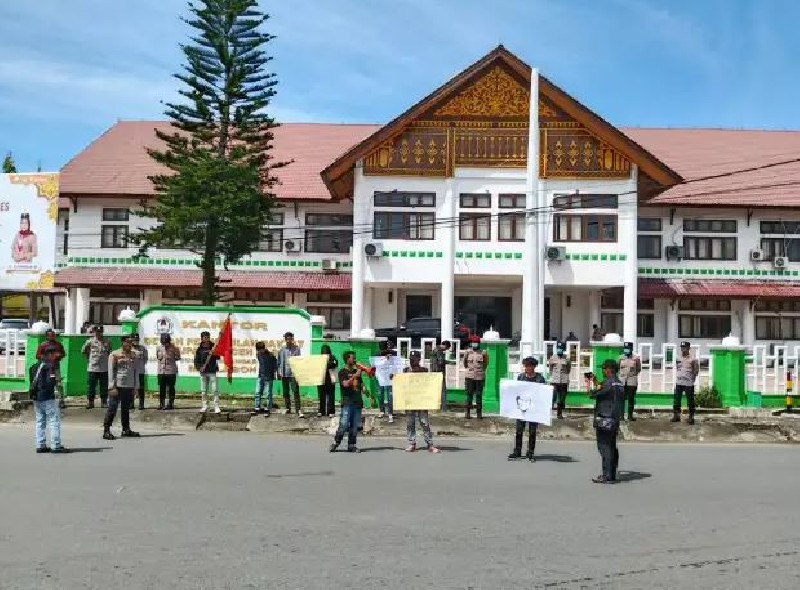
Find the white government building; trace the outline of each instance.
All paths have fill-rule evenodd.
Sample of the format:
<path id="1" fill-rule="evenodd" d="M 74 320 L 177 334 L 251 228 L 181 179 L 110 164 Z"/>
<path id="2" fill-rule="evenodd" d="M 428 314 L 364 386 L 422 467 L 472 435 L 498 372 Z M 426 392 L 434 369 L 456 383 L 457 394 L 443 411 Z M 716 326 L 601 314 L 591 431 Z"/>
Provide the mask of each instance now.
<path id="1" fill-rule="evenodd" d="M 370 328 L 391 327 L 414 317 L 442 317 L 442 336 L 451 339 L 455 319 L 479 334 L 492 327 L 502 336 L 541 350 L 542 343 L 574 335 L 586 344 L 593 325 L 654 348 L 687 339 L 704 347 L 732 333 L 748 345 L 800 345 L 800 234 L 800 163 L 800 132 L 705 129 L 616 128 L 543 76 L 532 76 L 532 69 L 501 45 L 385 125 L 287 124 L 276 130 L 275 157 L 295 161 L 278 172 L 282 183 L 275 190 L 283 207 L 259 250 L 225 275 L 234 303 L 301 306 L 327 318 L 328 330 L 342 337 Z M 157 144 L 153 130 L 166 122 L 117 122 L 64 167 L 60 178 L 59 267 L 55 282 L 67 292 L 61 321 L 66 332 L 77 331 L 87 320 L 114 330 L 122 309 L 196 300 L 201 277 L 190 251 L 154 250 L 148 260 L 139 260 L 125 237 L 148 222 L 131 212 L 155 195 L 147 176 L 161 171 L 144 150 Z"/>

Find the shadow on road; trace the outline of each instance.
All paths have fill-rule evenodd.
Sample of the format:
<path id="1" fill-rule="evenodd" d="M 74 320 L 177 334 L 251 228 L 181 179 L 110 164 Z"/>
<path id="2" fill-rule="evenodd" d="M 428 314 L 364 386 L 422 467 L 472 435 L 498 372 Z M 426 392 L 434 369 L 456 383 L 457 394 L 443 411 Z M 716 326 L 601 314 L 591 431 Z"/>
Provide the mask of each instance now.
<path id="1" fill-rule="evenodd" d="M 644 472 L 634 471 L 619 471 L 617 475 L 617 483 L 623 483 L 637 481 L 650 478 L 652 474 Z"/>
<path id="2" fill-rule="evenodd" d="M 455 446 L 445 446 L 439 445 L 438 447 L 441 451 L 446 452 L 451 452 L 470 451 L 474 449 Z"/>
<path id="3" fill-rule="evenodd" d="M 360 448 L 360 452 L 362 453 L 376 451 L 388 451 L 401 450 L 397 447 L 389 446 L 378 446 L 374 447 L 364 447 Z"/>
<path id="4" fill-rule="evenodd" d="M 65 454 L 86 453 L 92 453 L 101 452 L 106 450 L 110 450 L 114 447 L 108 446 L 104 447 L 69 447 Z"/>
<path id="5" fill-rule="evenodd" d="M 537 462 L 544 461 L 556 462 L 561 463 L 571 463 L 578 462 L 578 460 L 571 456 L 567 455 L 545 454 L 536 454 L 535 458 Z"/>
<path id="6" fill-rule="evenodd" d="M 326 476 L 330 476 L 334 475 L 334 471 L 321 471 L 319 472 L 303 472 L 299 473 L 277 474 L 266 474 L 266 477 L 276 479 L 283 478 L 306 477 Z"/>
<path id="7" fill-rule="evenodd" d="M 183 433 L 157 433 L 153 434 L 140 434 L 140 438 L 145 438 L 166 437 L 181 437 L 186 435 Z"/>

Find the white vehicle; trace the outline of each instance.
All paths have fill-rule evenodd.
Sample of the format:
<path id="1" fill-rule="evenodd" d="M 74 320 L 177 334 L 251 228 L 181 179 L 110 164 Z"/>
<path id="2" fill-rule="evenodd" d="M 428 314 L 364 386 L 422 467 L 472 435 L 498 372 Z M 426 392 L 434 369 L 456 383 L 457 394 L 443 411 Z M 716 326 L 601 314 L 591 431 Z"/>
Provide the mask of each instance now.
<path id="1" fill-rule="evenodd" d="M 31 327 L 31 323 L 26 319 L 9 318 L 0 320 L 0 352 L 4 352 L 8 346 L 13 351 L 15 347 L 18 353 L 22 353 L 25 351 L 27 336 L 27 332 Z"/>

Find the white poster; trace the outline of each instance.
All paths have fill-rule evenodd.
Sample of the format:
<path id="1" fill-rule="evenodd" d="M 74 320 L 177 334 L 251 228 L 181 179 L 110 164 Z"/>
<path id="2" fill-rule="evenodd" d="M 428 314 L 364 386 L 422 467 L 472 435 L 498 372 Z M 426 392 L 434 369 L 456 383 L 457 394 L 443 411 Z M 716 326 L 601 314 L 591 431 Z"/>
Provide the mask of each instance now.
<path id="1" fill-rule="evenodd" d="M 277 355 L 284 342 L 283 334 L 291 331 L 304 356 L 311 355 L 311 323 L 296 310 L 288 309 L 284 312 L 269 313 L 261 312 L 231 312 L 233 336 L 233 377 L 252 377 L 257 371 L 255 343 L 263 340 L 268 350 Z M 223 324 L 229 313 L 222 307 L 219 311 L 185 310 L 156 307 L 145 311 L 145 315 L 139 320 L 139 332 L 143 344 L 147 346 L 149 354 L 147 374 L 156 374 L 156 350 L 160 343 L 160 334 L 169 333 L 172 341 L 180 350 L 179 374 L 197 374 L 193 364 L 194 355 L 200 340 L 200 334 L 204 331 L 210 332 L 212 341 L 216 342 Z M 220 375 L 225 373 L 224 363 L 220 359 Z"/>
<path id="2" fill-rule="evenodd" d="M 58 216 L 58 197 L 59 189 L 57 173 L 37 173 L 33 174 L 0 174 L 0 285 L 7 290 L 52 289 L 54 282 L 56 247 L 56 228 Z"/>
<path id="3" fill-rule="evenodd" d="M 398 356 L 394 355 L 389 357 L 379 356 L 370 357 L 371 366 L 376 369 L 376 376 L 379 386 L 384 387 L 392 386 L 392 376 L 397 373 L 402 373 L 404 367 L 402 358 Z"/>
<path id="4" fill-rule="evenodd" d="M 505 379 L 500 381 L 500 415 L 504 417 L 547 425 L 551 425 L 551 412 L 553 392 L 553 386 L 544 384 Z"/>

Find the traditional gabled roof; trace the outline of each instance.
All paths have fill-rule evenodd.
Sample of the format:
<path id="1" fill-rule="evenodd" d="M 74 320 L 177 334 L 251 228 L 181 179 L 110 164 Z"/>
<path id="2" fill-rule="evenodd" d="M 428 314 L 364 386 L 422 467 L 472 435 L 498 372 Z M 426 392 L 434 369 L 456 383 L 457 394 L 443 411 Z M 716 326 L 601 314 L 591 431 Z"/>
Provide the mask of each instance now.
<path id="1" fill-rule="evenodd" d="M 356 162 L 399 133 L 436 106 L 446 102 L 461 92 L 479 77 L 498 65 L 503 66 L 513 72 L 524 82 L 530 85 L 531 68 L 501 45 L 467 68 L 407 110 L 356 145 L 322 171 L 323 180 L 335 198 L 351 197 L 352 188 L 352 174 Z M 681 176 L 632 139 L 607 122 L 546 78 L 540 75 L 539 88 L 540 96 L 545 97 L 567 115 L 584 126 L 587 130 L 630 159 L 644 174 L 661 187 L 669 187 L 682 181 Z"/>

